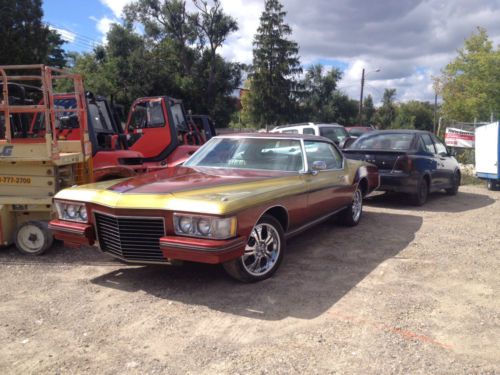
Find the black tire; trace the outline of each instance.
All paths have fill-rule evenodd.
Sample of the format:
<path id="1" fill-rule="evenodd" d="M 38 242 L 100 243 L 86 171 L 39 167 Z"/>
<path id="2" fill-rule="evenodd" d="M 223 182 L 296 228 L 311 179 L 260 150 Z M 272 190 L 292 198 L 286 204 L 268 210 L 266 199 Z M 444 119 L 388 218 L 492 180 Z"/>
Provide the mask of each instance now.
<path id="1" fill-rule="evenodd" d="M 497 181 L 489 179 L 488 181 L 487 179 L 487 186 L 488 190 L 492 191 L 496 191 L 499 190 L 499 183 Z"/>
<path id="2" fill-rule="evenodd" d="M 460 172 L 456 171 L 453 176 L 452 185 L 453 186 L 445 190 L 446 194 L 451 195 L 456 195 L 458 192 L 461 180 Z"/>
<path id="3" fill-rule="evenodd" d="M 248 240 L 244 255 L 239 258 L 224 263 L 223 267 L 227 274 L 237 280 L 244 282 L 257 282 L 271 277 L 279 267 L 282 261 L 286 247 L 284 231 L 279 221 L 273 217 L 265 214 L 255 225 Z M 272 252 L 269 251 L 269 246 L 273 245 L 276 241 L 276 245 Z M 274 241 L 268 245 L 264 243 L 270 240 Z M 254 271 L 251 270 L 253 264 L 256 267 Z M 257 267 L 259 267 L 262 272 L 258 272 Z M 258 237 L 265 241 L 258 241 Z M 262 270 L 268 266 L 268 269 Z"/>
<path id="4" fill-rule="evenodd" d="M 425 178 L 421 178 L 417 184 L 417 188 L 415 193 L 411 195 L 411 201 L 414 206 L 421 206 L 425 204 L 427 200 L 429 192 L 429 184 Z"/>
<path id="5" fill-rule="evenodd" d="M 350 205 L 344 210 L 339 213 L 339 223 L 346 226 L 354 226 L 358 225 L 362 215 L 363 205 L 363 194 L 359 186 L 358 186 L 354 192 L 352 201 Z"/>
<path id="6" fill-rule="evenodd" d="M 19 226 L 15 235 L 15 244 L 17 249 L 22 253 L 28 255 L 41 255 L 51 247 L 54 239 L 52 233 L 49 231 L 47 222 L 37 221 L 27 221 Z"/>

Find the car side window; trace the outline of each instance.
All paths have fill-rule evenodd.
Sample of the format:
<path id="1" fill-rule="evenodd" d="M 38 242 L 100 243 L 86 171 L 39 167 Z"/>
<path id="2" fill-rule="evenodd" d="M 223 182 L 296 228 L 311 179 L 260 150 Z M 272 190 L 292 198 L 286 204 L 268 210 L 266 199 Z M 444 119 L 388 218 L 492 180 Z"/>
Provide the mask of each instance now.
<path id="1" fill-rule="evenodd" d="M 425 147 L 425 151 L 429 152 L 430 153 L 435 154 L 436 152 L 433 142 L 431 138 L 428 134 L 423 134 L 421 137 Z"/>
<path id="2" fill-rule="evenodd" d="M 283 130 L 282 133 L 295 134 L 299 133 L 298 132 L 298 130 L 296 129 L 289 129 L 287 130 Z"/>
<path id="3" fill-rule="evenodd" d="M 448 151 L 447 151 L 446 147 L 437 137 L 433 136 L 432 137 L 433 141 L 434 139 L 434 143 L 436 148 L 437 154 L 442 155 L 448 155 Z"/>
<path id="4" fill-rule="evenodd" d="M 304 142 L 308 164 L 308 170 L 312 169 L 312 166 L 315 161 L 323 161 L 326 163 L 327 169 L 342 169 L 342 156 L 338 150 L 332 145 L 325 142 L 309 141 Z"/>
<path id="5" fill-rule="evenodd" d="M 303 128 L 303 134 L 314 135 L 315 135 L 315 132 L 313 128 Z"/>

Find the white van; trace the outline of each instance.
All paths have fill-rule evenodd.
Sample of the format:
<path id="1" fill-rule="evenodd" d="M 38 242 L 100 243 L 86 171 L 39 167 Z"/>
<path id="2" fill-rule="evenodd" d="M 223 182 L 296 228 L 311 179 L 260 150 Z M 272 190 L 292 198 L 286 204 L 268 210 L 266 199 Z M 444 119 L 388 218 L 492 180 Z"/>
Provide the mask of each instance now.
<path id="1" fill-rule="evenodd" d="M 335 123 L 330 124 L 318 123 L 314 123 L 310 122 L 308 123 L 304 123 L 294 124 L 279 126 L 271 130 L 272 133 L 282 133 L 303 134 L 316 135 L 325 137 L 330 139 L 338 145 L 345 139 L 349 137 L 349 134 L 346 129 L 342 125 Z"/>

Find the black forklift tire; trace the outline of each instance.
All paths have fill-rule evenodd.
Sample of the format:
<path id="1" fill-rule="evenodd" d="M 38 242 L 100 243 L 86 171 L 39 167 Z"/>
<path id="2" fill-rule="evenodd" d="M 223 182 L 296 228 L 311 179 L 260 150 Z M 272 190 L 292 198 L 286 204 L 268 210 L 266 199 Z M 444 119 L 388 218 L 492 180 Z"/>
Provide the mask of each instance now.
<path id="1" fill-rule="evenodd" d="M 17 249 L 22 253 L 28 255 L 41 255 L 51 247 L 54 239 L 52 234 L 48 228 L 48 223 L 41 221 L 28 221 L 21 224 L 18 228 L 15 235 L 15 244 Z"/>

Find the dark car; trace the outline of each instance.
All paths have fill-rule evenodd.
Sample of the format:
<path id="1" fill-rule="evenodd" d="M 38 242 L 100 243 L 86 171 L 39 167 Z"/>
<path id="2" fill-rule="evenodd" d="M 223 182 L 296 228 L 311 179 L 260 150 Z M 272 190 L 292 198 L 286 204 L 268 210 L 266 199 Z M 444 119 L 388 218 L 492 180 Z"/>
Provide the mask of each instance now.
<path id="1" fill-rule="evenodd" d="M 344 153 L 348 158 L 370 162 L 378 167 L 381 180 L 379 190 L 386 191 L 400 192 L 409 194 L 414 205 L 421 206 L 427 201 L 428 193 L 444 189 L 449 196 L 457 194 L 460 183 L 461 176 L 458 162 L 448 151 L 445 145 L 433 134 L 427 131 L 411 130 L 384 130 L 369 132 L 357 139 Z"/>

